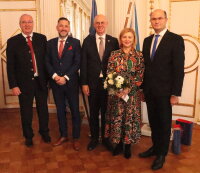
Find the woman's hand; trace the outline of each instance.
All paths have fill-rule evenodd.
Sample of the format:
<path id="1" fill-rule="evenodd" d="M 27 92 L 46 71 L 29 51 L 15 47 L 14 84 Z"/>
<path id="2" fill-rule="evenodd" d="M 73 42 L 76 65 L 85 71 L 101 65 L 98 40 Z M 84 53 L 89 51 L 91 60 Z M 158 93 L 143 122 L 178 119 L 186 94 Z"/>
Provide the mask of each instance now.
<path id="1" fill-rule="evenodd" d="M 130 90 L 129 88 L 127 88 L 123 89 L 123 90 L 118 92 L 116 95 L 120 98 L 124 97 L 129 94 Z"/>

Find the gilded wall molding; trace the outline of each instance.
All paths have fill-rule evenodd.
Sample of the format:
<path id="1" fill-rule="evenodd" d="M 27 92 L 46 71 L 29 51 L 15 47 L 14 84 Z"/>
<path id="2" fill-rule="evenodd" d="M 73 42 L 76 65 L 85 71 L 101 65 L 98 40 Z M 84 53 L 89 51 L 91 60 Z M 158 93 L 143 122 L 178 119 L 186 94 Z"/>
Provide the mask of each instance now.
<path id="1" fill-rule="evenodd" d="M 9 93 L 7 93 L 6 88 L 6 78 L 5 80 L 6 75 L 5 73 L 6 65 L 7 61 L 5 53 L 6 49 L 7 42 L 3 43 L 2 38 L 2 32 L 1 27 L 2 29 L 2 24 L 0 20 L 0 47 L 1 51 L 0 58 L 1 62 L 2 78 L 3 88 L 2 86 L 3 92 L 3 97 L 4 103 L 8 108 L 11 107 L 18 105 L 18 102 L 14 102 L 14 101 L 11 103 L 8 102 L 8 98 L 6 97 L 16 97 Z M 40 0 L 4 0 L 0 0 L 0 2 L 8 2 L 6 1 L 12 2 L 16 2 L 23 1 L 28 2 L 26 1 L 31 1 L 35 2 L 33 8 L 15 8 L 15 6 L 11 6 L 14 8 L 4 9 L 0 9 L 0 13 L 2 13 L 7 12 L 5 13 L 14 12 L 26 12 L 26 13 L 35 11 L 35 27 L 37 32 L 39 30 L 38 26 L 39 18 L 38 14 L 39 10 L 39 2 Z M 14 32 L 8 37 L 11 37 L 21 32 L 20 28 L 17 28 L 15 32 Z"/>
<path id="2" fill-rule="evenodd" d="M 197 91 L 197 87 L 198 83 L 197 84 L 198 78 L 198 69 L 199 71 L 198 65 L 196 68 L 190 71 L 184 73 L 186 74 L 194 72 L 196 73 L 195 76 L 195 87 L 193 95 L 194 99 L 194 101 L 193 99 L 194 104 L 182 103 L 181 102 L 176 105 L 177 106 L 191 107 L 193 112 L 192 113 L 192 117 L 190 115 L 186 115 L 178 114 L 173 113 L 173 116 L 178 116 L 192 118 L 195 118 L 196 104 Z"/>
<path id="3" fill-rule="evenodd" d="M 168 28 L 170 29 L 171 17 L 172 3 L 175 2 L 184 2 L 195 1 L 199 1 L 200 3 L 200 0 L 170 0 L 169 7 L 169 19 L 167 20 L 169 20 L 168 24 Z M 199 14 L 199 22 L 198 35 L 198 39 L 200 42 L 200 12 Z"/>
<path id="4" fill-rule="evenodd" d="M 197 63 L 197 62 L 199 58 L 199 53 L 198 46 L 195 44 L 196 43 L 188 39 L 184 39 L 184 41 L 186 41 L 190 43 L 195 47 L 197 54 L 197 55 L 194 61 L 189 65 L 184 67 L 184 69 L 186 69 L 190 68 Z"/>
<path id="5" fill-rule="evenodd" d="M 0 2 L 3 1 L 7 2 L 8 1 L 14 1 L 12 2 L 19 1 L 37 1 L 35 0 L 0 0 Z"/>
<path id="6" fill-rule="evenodd" d="M 185 42 L 188 42 L 193 45 L 197 53 L 194 58 L 193 62 L 190 62 L 190 64 L 184 67 L 186 71 L 185 72 L 186 75 L 190 73 L 195 72 L 194 76 L 195 78 L 194 89 L 193 94 L 194 99 L 193 102 L 194 104 L 181 103 L 180 102 L 178 106 L 191 107 L 192 107 L 193 113 L 192 113 L 192 118 L 196 118 L 196 120 L 200 122 L 200 116 L 198 115 L 196 115 L 198 106 L 197 104 L 200 104 L 200 102 L 197 102 L 197 92 L 198 88 L 196 87 L 200 86 L 198 84 L 199 75 L 198 77 L 199 69 L 199 54 L 200 36 L 200 13 L 199 15 L 198 33 L 198 35 L 196 36 L 189 34 L 180 34 L 184 39 Z M 172 12 L 172 3 L 177 2 L 175 3 L 188 2 L 200 2 L 200 0 L 170 0 L 169 3 L 169 11 L 168 28 L 170 29 L 171 20 Z M 176 116 L 188 117 L 190 118 L 191 116 L 187 115 L 186 115 L 172 114 Z"/>
<path id="7" fill-rule="evenodd" d="M 37 11 L 37 9 L 35 8 L 26 8 L 28 9 L 25 8 L 23 9 L 0 9 L 0 12 L 13 11 Z"/>
<path id="8" fill-rule="evenodd" d="M 180 2 L 193 1 L 200 1 L 198 0 L 169 0 L 172 2 Z"/>

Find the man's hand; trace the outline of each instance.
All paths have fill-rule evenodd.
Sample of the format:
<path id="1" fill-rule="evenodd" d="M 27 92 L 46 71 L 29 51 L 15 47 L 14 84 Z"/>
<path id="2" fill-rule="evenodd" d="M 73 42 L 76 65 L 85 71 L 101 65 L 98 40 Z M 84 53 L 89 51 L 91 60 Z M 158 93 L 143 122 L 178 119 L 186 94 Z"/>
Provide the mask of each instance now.
<path id="1" fill-rule="evenodd" d="M 57 79 L 56 83 L 59 85 L 63 85 L 66 84 L 67 81 L 66 80 L 64 77 L 60 77 L 58 81 Z"/>
<path id="2" fill-rule="evenodd" d="M 90 95 L 90 93 L 89 86 L 87 85 L 83 85 L 82 88 L 83 93 L 88 96 Z"/>
<path id="3" fill-rule="evenodd" d="M 57 84 L 57 81 L 61 80 L 60 79 L 60 75 L 59 77 L 58 75 L 54 77 L 54 79 L 56 82 Z"/>
<path id="4" fill-rule="evenodd" d="M 22 93 L 21 92 L 19 88 L 20 87 L 15 87 L 13 88 L 12 89 L 12 93 L 14 96 L 18 96 Z"/>
<path id="5" fill-rule="evenodd" d="M 170 101 L 171 105 L 175 105 L 178 104 L 179 99 L 178 98 L 177 96 L 171 96 Z"/>

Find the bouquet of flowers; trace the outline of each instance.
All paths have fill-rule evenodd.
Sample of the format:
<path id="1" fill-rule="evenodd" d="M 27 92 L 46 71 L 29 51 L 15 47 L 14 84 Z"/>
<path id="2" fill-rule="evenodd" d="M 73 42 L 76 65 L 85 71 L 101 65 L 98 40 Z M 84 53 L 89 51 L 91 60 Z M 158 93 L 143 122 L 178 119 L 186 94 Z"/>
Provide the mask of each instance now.
<path id="1" fill-rule="evenodd" d="M 108 94 L 110 95 L 114 95 L 118 92 L 128 87 L 130 87 L 130 82 L 129 78 L 126 77 L 122 74 L 118 74 L 115 72 L 113 73 L 108 74 L 104 82 L 104 89 L 107 89 L 108 90 Z M 127 94 L 123 99 L 127 102 L 129 98 Z"/>

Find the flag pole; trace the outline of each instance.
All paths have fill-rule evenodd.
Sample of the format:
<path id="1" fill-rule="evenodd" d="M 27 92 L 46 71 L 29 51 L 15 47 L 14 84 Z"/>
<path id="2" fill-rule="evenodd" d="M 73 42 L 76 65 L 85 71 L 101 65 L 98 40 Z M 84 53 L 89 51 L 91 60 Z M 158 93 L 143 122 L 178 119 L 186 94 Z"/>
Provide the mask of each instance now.
<path id="1" fill-rule="evenodd" d="M 95 35 L 95 28 L 93 27 L 94 19 L 97 14 L 97 9 L 96 0 L 92 0 L 92 4 L 91 19 L 91 25 L 90 23 L 89 33 L 93 35 L 94 33 Z M 90 127 L 90 113 L 88 107 L 87 100 L 86 102 L 86 97 L 83 92 L 81 87 L 81 91 L 83 103 L 85 110 L 85 111 L 89 125 Z"/>
<path id="2" fill-rule="evenodd" d="M 124 28 L 126 28 L 128 23 L 129 17 L 131 12 L 131 8 L 133 3 L 132 1 L 130 2 L 129 3 L 129 8 L 128 6 L 127 16 L 125 20 Z"/>

